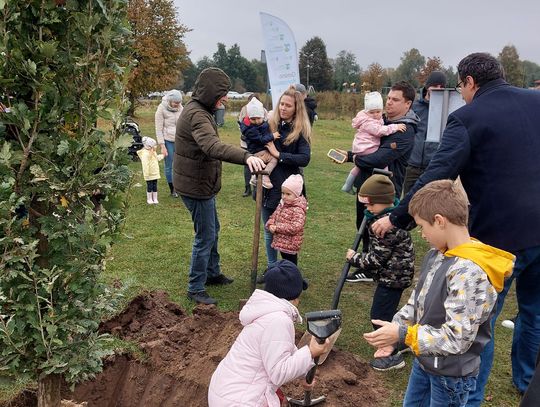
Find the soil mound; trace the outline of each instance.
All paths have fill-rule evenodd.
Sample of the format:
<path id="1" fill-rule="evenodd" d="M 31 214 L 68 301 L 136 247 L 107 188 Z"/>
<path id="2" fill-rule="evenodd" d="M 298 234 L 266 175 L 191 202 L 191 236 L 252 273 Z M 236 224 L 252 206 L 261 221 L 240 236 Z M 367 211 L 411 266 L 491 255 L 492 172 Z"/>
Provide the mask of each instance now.
<path id="1" fill-rule="evenodd" d="M 87 403 L 88 407 L 176 407 L 207 406 L 207 389 L 212 373 L 228 351 L 242 327 L 238 319 L 238 312 L 220 312 L 215 306 L 196 306 L 191 317 L 177 305 L 171 302 L 165 292 L 152 292 L 136 297 L 122 314 L 103 324 L 101 330 L 125 339 L 137 341 L 148 357 L 143 361 L 133 360 L 124 355 L 112 357 L 104 362 L 104 371 L 92 381 L 85 382 L 77 386 L 74 393 L 65 393 L 64 398 Z M 313 392 L 314 398 L 322 394 L 327 395 L 326 407 L 346 407 L 375 406 L 383 404 L 385 390 L 369 366 L 352 354 L 334 349 L 327 360 L 318 370 L 316 387 Z M 285 394 L 294 398 L 303 399 L 303 391 L 299 384 L 291 383 L 282 388 Z"/>

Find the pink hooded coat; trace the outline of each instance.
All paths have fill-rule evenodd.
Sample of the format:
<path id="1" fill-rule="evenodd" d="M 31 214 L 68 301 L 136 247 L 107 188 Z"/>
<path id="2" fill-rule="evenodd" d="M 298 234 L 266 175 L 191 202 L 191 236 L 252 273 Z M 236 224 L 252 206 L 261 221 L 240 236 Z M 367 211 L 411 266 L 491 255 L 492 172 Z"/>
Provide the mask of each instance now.
<path id="1" fill-rule="evenodd" d="M 288 301 L 277 297 L 265 291 L 256 289 L 240 313 L 240 321 L 244 327 L 228 353 L 218 366 L 212 376 L 208 392 L 209 407 L 279 407 L 280 403 L 275 391 L 282 385 L 294 379 L 305 376 L 314 363 L 307 345 L 297 350 L 295 340 L 294 321 L 302 322 L 297 308 Z"/>
<path id="2" fill-rule="evenodd" d="M 396 124 L 384 125 L 384 121 L 382 119 L 378 120 L 371 117 L 363 110 L 361 110 L 352 121 L 352 127 L 357 129 L 352 146 L 352 152 L 355 154 L 365 155 L 373 153 L 378 150 L 380 143 L 380 138 L 394 133 L 398 131 L 398 125 Z"/>

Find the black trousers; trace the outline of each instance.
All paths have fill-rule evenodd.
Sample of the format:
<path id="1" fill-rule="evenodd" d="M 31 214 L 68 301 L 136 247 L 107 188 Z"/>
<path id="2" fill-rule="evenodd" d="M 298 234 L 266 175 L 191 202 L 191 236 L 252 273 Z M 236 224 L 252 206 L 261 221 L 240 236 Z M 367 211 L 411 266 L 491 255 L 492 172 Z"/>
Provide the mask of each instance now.
<path id="1" fill-rule="evenodd" d="M 425 170 L 425 168 L 416 167 L 412 166 L 408 166 L 406 169 L 404 182 L 403 184 L 403 188 L 402 195 L 403 197 L 407 195 L 407 194 L 421 175 L 422 175 Z"/>
<path id="2" fill-rule="evenodd" d="M 374 293 L 370 314 L 370 319 L 377 319 L 391 322 L 394 315 L 397 312 L 400 300 L 404 289 L 400 288 L 390 288 L 379 284 L 378 283 Z M 378 329 L 380 326 L 373 325 L 373 329 Z"/>
<path id="3" fill-rule="evenodd" d="M 288 260 L 292 262 L 296 265 L 297 265 L 298 259 L 298 254 L 292 254 L 281 252 L 280 253 L 282 259 Z"/>
<path id="4" fill-rule="evenodd" d="M 147 185 L 147 192 L 157 192 L 157 184 L 158 180 L 149 180 L 151 181 L 146 181 Z"/>

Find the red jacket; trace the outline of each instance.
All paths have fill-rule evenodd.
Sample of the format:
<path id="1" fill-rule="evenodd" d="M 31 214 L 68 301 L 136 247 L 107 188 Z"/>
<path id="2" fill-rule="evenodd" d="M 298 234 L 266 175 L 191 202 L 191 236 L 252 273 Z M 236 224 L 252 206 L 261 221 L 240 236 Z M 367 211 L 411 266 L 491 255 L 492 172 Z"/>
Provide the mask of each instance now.
<path id="1" fill-rule="evenodd" d="M 278 251 L 290 254 L 296 254 L 300 249 L 303 239 L 303 233 L 306 216 L 307 206 L 307 201 L 302 195 L 290 203 L 286 203 L 282 200 L 265 225 L 267 229 L 271 225 L 275 225 L 276 229 L 273 235 L 272 247 Z"/>

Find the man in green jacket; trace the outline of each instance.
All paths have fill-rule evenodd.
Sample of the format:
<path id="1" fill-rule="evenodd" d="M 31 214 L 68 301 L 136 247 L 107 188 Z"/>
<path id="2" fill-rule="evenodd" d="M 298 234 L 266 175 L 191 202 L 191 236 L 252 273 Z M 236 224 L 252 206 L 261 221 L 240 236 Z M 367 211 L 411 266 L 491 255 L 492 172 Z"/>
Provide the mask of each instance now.
<path id="1" fill-rule="evenodd" d="M 220 285 L 229 284 L 234 281 L 221 274 L 218 249 L 218 238 L 220 227 L 215 198 L 221 187 L 222 161 L 245 165 L 253 172 L 261 170 L 266 166 L 261 159 L 238 147 L 224 143 L 220 140 L 213 114 L 217 108 L 227 101 L 227 94 L 231 86 L 230 78 L 219 68 L 207 68 L 201 72 L 195 84 L 191 100 L 187 104 L 178 120 L 175 141 L 175 152 L 173 168 L 173 180 L 174 188 L 180 195 L 185 205 L 191 213 L 195 232 L 189 273 L 188 298 L 198 303 L 217 304 L 216 300 L 209 296 L 205 289 L 205 285 Z"/>

